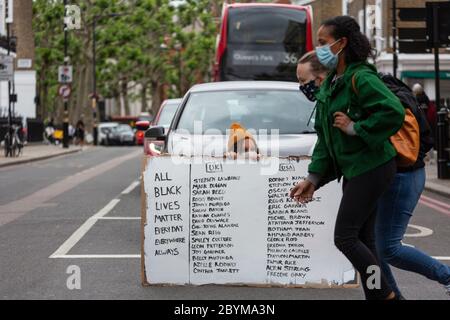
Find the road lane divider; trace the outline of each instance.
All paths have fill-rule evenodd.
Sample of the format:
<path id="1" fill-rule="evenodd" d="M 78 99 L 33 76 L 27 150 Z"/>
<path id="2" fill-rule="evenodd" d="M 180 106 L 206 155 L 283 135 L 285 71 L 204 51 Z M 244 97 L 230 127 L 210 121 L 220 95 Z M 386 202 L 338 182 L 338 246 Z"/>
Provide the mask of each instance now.
<path id="1" fill-rule="evenodd" d="M 67 239 L 49 258 L 60 258 L 65 256 L 82 238 L 94 225 L 98 219 L 103 217 L 115 207 L 120 201 L 120 199 L 112 199 L 108 204 L 95 214 L 87 220 Z"/>
<path id="2" fill-rule="evenodd" d="M 75 174 L 64 178 L 63 179 L 22 198 L 0 206 L 0 226 L 7 224 L 36 209 L 41 207 L 47 203 L 54 202 L 54 199 L 64 193 L 69 191 L 87 181 L 103 174 L 108 171 L 113 169 L 123 163 L 141 155 L 142 151 L 137 150 L 126 155 L 117 157 L 90 168 L 86 169 Z"/>
<path id="3" fill-rule="evenodd" d="M 130 186 L 129 186 L 120 193 L 122 194 L 128 194 L 136 188 L 140 183 L 140 181 L 136 181 L 138 180 L 134 181 L 133 181 Z"/>
<path id="4" fill-rule="evenodd" d="M 110 254 L 87 254 L 83 255 L 68 255 L 56 256 L 52 258 L 73 259 L 140 259 L 142 255 L 138 254 L 116 254 L 118 255 Z"/>

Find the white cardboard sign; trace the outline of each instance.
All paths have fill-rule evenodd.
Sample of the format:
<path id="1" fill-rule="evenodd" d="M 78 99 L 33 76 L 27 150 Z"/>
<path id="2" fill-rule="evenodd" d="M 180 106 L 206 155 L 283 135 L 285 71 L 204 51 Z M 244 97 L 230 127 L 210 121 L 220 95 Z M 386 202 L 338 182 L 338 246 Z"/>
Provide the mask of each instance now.
<path id="1" fill-rule="evenodd" d="M 317 191 L 313 202 L 306 205 L 298 204 L 289 198 L 289 191 L 298 181 L 306 176 L 309 159 L 299 160 L 272 158 L 265 159 L 265 164 L 260 162 L 244 163 L 218 158 L 186 158 L 163 156 L 146 158 L 143 176 L 142 249 L 142 275 L 144 284 L 173 284 L 177 285 L 232 284 L 262 286 L 289 286 L 310 287 L 355 286 L 356 273 L 351 264 L 334 246 L 333 233 L 338 208 L 342 193 L 340 185 L 336 182 L 330 183 Z M 270 162 L 276 169 L 272 175 L 261 174 Z"/>

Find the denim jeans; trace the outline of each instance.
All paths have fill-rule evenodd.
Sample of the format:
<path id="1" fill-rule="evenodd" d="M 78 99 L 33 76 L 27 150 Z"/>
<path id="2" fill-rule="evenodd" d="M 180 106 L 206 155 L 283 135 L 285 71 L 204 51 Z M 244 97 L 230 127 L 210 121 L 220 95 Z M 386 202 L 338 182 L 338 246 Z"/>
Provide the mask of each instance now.
<path id="1" fill-rule="evenodd" d="M 440 262 L 417 249 L 412 247 L 402 245 L 401 241 L 406 231 L 407 226 L 424 188 L 425 182 L 425 169 L 421 168 L 414 171 L 396 174 L 394 179 L 389 188 L 378 201 L 377 215 L 375 233 L 377 250 L 379 257 L 382 270 L 387 278 L 390 285 L 397 295 L 401 294 L 389 266 L 391 265 L 401 269 L 414 272 L 445 285 L 450 283 L 450 267 Z"/>

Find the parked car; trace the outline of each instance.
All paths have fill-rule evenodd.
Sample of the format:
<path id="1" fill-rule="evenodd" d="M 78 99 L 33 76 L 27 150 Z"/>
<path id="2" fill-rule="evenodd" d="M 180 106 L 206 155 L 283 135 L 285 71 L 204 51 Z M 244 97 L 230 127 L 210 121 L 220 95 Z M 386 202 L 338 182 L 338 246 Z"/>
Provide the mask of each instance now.
<path id="1" fill-rule="evenodd" d="M 180 105 L 168 130 L 161 126 L 155 126 L 146 131 L 146 154 L 157 155 L 162 151 L 170 154 L 222 156 L 226 150 L 228 138 L 227 131 L 232 123 L 237 122 L 253 132 L 261 154 L 269 156 L 300 156 L 311 155 L 317 139 L 314 129 L 314 103 L 310 102 L 298 89 L 298 83 L 293 82 L 267 81 L 235 81 L 231 82 L 218 82 L 195 85 L 187 92 Z M 156 144 L 163 144 L 159 149 Z M 195 128 L 200 125 L 201 120 L 201 129 Z"/>
<path id="2" fill-rule="evenodd" d="M 111 130 L 113 128 L 119 125 L 118 124 L 117 122 L 103 122 L 98 125 L 98 131 L 97 142 L 101 145 L 105 145 L 106 143 L 107 135 Z"/>
<path id="3" fill-rule="evenodd" d="M 125 144 L 130 145 L 134 145 L 135 143 L 135 139 L 133 130 L 130 125 L 124 124 L 120 124 L 116 126 L 111 128 L 110 130 L 107 134 L 105 144 L 108 145 L 123 145 Z"/>

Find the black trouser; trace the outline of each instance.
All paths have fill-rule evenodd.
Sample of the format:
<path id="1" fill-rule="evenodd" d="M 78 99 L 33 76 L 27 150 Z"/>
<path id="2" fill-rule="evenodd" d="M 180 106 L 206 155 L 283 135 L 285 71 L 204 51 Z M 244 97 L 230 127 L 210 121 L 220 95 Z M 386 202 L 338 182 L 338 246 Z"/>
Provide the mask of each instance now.
<path id="1" fill-rule="evenodd" d="M 338 213 L 336 222 L 334 239 L 336 247 L 347 257 L 360 274 L 365 294 L 367 300 L 380 299 L 385 299 L 392 291 L 385 277 L 382 273 L 380 268 L 376 269 L 381 276 L 379 289 L 369 289 L 367 286 L 367 279 L 374 274 L 371 268 L 368 274 L 369 266 L 379 266 L 375 244 L 375 234 L 376 208 L 377 202 L 380 197 L 389 186 L 396 173 L 396 164 L 394 159 L 368 172 L 348 180 L 344 179 L 343 188 L 343 195 Z"/>

